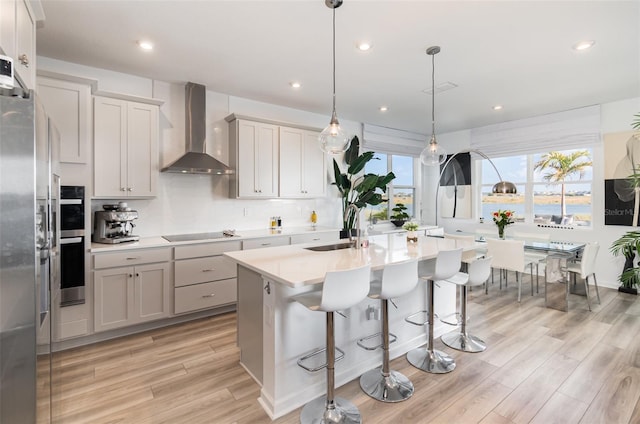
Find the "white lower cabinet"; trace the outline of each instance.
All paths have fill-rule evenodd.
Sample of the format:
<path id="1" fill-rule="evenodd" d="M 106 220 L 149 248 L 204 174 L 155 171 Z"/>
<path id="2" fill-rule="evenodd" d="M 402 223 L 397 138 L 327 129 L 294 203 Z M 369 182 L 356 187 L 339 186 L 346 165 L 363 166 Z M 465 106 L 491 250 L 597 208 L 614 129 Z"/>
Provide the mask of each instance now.
<path id="1" fill-rule="evenodd" d="M 104 331 L 169 317 L 171 313 L 170 308 L 171 266 L 169 261 L 163 262 L 122 267 L 100 269 L 94 271 L 94 332 Z M 120 258 L 124 261 L 137 259 L 145 256 L 136 254 L 116 254 L 94 255 L 94 263 L 117 263 Z M 156 250 L 151 256 L 158 255 Z M 106 256 L 107 261 L 100 260 Z"/>

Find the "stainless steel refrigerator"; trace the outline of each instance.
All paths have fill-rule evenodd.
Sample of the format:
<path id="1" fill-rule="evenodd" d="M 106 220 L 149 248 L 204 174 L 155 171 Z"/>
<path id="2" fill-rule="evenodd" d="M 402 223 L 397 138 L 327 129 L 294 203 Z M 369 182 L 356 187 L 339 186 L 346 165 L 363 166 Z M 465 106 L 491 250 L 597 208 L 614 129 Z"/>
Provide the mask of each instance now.
<path id="1" fill-rule="evenodd" d="M 59 207 L 59 179 L 57 169 L 57 140 L 53 129 L 34 93 L 17 89 L 0 91 L 0 423 L 51 423 L 52 399 L 51 338 L 54 320 L 51 303 L 59 290 L 59 237 L 58 233 Z"/>

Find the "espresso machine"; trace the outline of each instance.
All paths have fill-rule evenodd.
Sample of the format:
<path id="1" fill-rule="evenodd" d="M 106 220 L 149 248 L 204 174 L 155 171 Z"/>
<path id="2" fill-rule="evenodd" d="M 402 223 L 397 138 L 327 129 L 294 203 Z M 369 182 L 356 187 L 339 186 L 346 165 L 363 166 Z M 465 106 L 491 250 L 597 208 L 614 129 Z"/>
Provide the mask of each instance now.
<path id="1" fill-rule="evenodd" d="M 133 234 L 133 229 L 136 225 L 132 222 L 138 218 L 138 212 L 127 207 L 126 203 L 121 202 L 116 205 L 103 205 L 104 210 L 95 212 L 94 221 L 94 231 L 92 237 L 92 241 L 98 243 L 113 244 L 132 241 L 138 241 L 140 237 Z"/>

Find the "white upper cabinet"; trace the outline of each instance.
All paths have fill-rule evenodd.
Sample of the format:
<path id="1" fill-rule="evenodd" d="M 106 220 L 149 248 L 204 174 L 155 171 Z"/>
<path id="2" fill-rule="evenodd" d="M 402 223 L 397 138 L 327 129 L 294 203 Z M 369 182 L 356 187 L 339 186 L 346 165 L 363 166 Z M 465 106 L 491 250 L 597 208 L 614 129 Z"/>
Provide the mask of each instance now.
<path id="1" fill-rule="evenodd" d="M 231 162 L 235 165 L 236 173 L 232 180 L 231 189 L 233 197 L 244 198 L 272 198 L 278 196 L 278 127 L 279 126 L 237 119 L 231 126 L 230 132 L 231 142 Z"/>
<path id="2" fill-rule="evenodd" d="M 286 127 L 280 127 L 280 146 L 279 150 L 280 156 L 279 164 L 280 180 L 280 197 L 320 197 L 325 195 L 326 179 L 325 155 L 319 147 L 318 137 L 319 133 L 301 129 Z"/>
<path id="3" fill-rule="evenodd" d="M 38 76 L 37 83 L 37 92 L 49 115 L 53 120 L 60 133 L 60 162 L 86 164 L 88 160 L 88 145 L 91 139 L 91 85 Z"/>
<path id="4" fill-rule="evenodd" d="M 0 44 L 5 54 L 13 59 L 14 67 L 14 74 L 17 80 L 23 88 L 30 89 L 35 88 L 35 71 L 36 67 L 35 40 L 35 22 L 31 8 L 26 0 L 0 0 Z"/>
<path id="5" fill-rule="evenodd" d="M 156 195 L 156 184 L 159 164 L 158 151 L 158 123 L 159 109 L 157 105 L 148 104 L 97 96 L 94 99 L 94 197 L 110 198 L 133 197 L 152 197 Z"/>
<path id="6" fill-rule="evenodd" d="M 318 146 L 318 132 L 308 129 L 285 126 L 272 122 L 255 121 L 231 115 L 227 119 L 230 123 L 230 158 L 236 172 L 230 179 L 230 196 L 238 198 L 300 198 L 323 197 L 326 192 L 326 158 Z"/>

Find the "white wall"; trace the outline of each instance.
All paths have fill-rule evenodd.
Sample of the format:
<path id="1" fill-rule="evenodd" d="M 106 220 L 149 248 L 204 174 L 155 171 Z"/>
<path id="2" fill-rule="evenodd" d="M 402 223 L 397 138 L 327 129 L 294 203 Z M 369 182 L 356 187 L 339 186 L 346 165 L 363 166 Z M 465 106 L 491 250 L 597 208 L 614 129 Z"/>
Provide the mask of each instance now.
<path id="1" fill-rule="evenodd" d="M 593 149 L 593 188 L 592 197 L 593 219 L 591 228 L 560 229 L 546 228 L 553 240 L 562 241 L 599 242 L 600 248 L 596 265 L 596 273 L 599 285 L 615 288 L 619 285 L 617 278 L 622 270 L 624 258 L 614 258 L 609 252 L 609 247 L 613 241 L 633 228 L 621 226 L 604 226 L 604 158 L 603 146 L 601 145 Z M 640 113 L 640 97 L 608 103 L 601 105 L 601 134 L 631 130 L 630 125 L 635 114 Z M 481 226 L 497 229 L 491 221 L 481 224 L 475 219 L 455 219 L 438 217 L 438 224 L 445 227 L 446 232 L 459 230 L 464 231 L 473 231 Z M 440 135 L 438 141 L 451 153 L 470 147 L 470 130 Z M 424 187 L 425 194 L 430 193 L 430 199 L 435 198 L 435 189 L 437 182 L 438 168 L 425 170 L 429 176 Z M 517 223 L 507 227 L 507 233 L 515 228 L 525 231 L 541 231 L 538 227 L 532 224 Z M 425 219 L 425 223 L 435 223 L 433 209 L 427 215 L 430 219 Z M 476 195 L 473 204 L 479 202 Z"/>
<path id="2" fill-rule="evenodd" d="M 327 183 L 329 196 L 319 199 L 295 200 L 274 199 L 270 200 L 238 200 L 228 198 L 228 176 L 217 176 L 165 173 L 160 173 L 158 181 L 158 197 L 147 200 L 112 199 L 126 202 L 141 215 L 136 224 L 135 233 L 144 236 L 152 236 L 183 233 L 217 231 L 228 228 L 239 229 L 268 228 L 270 216 L 276 215 L 281 216 L 285 227 L 308 225 L 312 209 L 318 213 L 318 226 L 341 227 L 340 206 L 335 189 L 329 184 L 333 179 L 328 166 Z M 180 157 L 185 150 L 184 84 L 174 84 L 41 57 L 37 59 L 39 69 L 99 80 L 97 89 L 165 100 L 160 109 L 160 167 L 167 165 Z M 228 165 L 229 158 L 228 125 L 224 118 L 231 113 L 303 125 L 323 129 L 331 117 L 212 92 L 207 90 L 207 152 Z M 66 184 L 85 185 L 92 194 L 92 179 L 89 165 L 64 165 L 62 177 Z M 341 125 L 353 134 L 361 135 L 360 123 L 341 120 Z M 92 200 L 92 210 L 98 210 L 111 200 Z"/>

